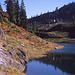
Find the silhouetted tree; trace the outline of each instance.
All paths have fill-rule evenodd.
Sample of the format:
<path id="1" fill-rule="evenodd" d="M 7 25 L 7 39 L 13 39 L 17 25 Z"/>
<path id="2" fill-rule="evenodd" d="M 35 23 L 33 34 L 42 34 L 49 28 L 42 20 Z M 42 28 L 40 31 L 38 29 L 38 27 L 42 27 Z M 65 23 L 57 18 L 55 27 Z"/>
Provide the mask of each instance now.
<path id="1" fill-rule="evenodd" d="M 55 11 L 59 10 L 58 9 L 58 7 L 56 7 Z"/>
<path id="2" fill-rule="evenodd" d="M 36 20 L 33 25 L 33 30 L 35 34 L 36 31 L 36 27 L 37 25 Z"/>

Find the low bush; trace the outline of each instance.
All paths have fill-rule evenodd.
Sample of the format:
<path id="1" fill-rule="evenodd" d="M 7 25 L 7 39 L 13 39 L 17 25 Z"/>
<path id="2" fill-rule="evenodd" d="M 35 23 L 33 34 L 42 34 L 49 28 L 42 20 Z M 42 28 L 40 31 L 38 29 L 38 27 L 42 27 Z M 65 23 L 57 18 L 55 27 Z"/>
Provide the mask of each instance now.
<path id="1" fill-rule="evenodd" d="M 8 27 L 12 26 L 11 25 L 3 16 L 3 21 L 8 24 Z"/>
<path id="2" fill-rule="evenodd" d="M 30 40 L 31 40 L 31 36 L 29 36 L 25 39 Z"/>

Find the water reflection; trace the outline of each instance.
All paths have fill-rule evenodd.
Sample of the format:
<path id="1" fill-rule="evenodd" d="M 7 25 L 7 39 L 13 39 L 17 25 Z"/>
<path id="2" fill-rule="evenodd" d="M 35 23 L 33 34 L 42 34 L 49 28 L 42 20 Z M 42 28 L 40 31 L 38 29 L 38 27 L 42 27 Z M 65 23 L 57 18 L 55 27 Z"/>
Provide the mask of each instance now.
<path id="1" fill-rule="evenodd" d="M 26 74 L 29 75 L 75 75 L 75 44 L 61 44 L 65 46 L 63 49 L 53 50 L 47 54 L 47 57 L 43 57 L 41 58 L 35 59 L 31 61 L 27 64 L 27 69 Z"/>
<path id="2" fill-rule="evenodd" d="M 75 55 L 66 54 L 54 53 L 49 52 L 47 55 L 47 57 L 44 57 L 36 59 L 36 61 L 40 61 L 40 63 L 43 63 L 49 65 L 53 65 L 55 67 L 55 71 L 57 67 L 58 68 L 64 72 L 69 73 L 67 74 L 75 75 Z"/>

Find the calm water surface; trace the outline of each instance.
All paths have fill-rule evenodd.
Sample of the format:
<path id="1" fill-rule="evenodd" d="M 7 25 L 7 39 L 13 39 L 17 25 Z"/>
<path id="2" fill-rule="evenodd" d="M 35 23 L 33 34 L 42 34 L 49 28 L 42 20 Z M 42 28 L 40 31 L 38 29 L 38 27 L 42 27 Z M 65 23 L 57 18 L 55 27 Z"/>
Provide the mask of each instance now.
<path id="1" fill-rule="evenodd" d="M 61 53 L 68 54 L 75 54 L 75 44 L 59 44 L 64 46 L 64 48 L 56 50 L 52 50 L 51 52 Z"/>
<path id="2" fill-rule="evenodd" d="M 47 57 L 44 57 L 40 58 L 30 61 L 27 65 L 27 69 L 26 74 L 29 75 L 75 75 L 75 44 L 61 44 L 65 46 L 63 49 L 56 50 L 52 50 L 52 51 L 48 53 Z"/>

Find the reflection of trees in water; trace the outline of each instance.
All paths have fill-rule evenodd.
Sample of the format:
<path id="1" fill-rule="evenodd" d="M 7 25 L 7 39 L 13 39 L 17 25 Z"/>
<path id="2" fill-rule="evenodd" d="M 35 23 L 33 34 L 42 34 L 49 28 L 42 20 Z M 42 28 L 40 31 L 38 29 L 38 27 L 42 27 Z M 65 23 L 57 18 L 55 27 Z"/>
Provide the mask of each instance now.
<path id="1" fill-rule="evenodd" d="M 63 71 L 64 72 L 66 72 L 70 74 L 75 74 L 75 55 L 64 54 L 52 53 L 48 53 L 47 57 L 43 57 L 35 60 L 39 60 L 39 61 L 48 65 L 54 65 L 55 69 L 55 71 L 57 67 Z"/>

